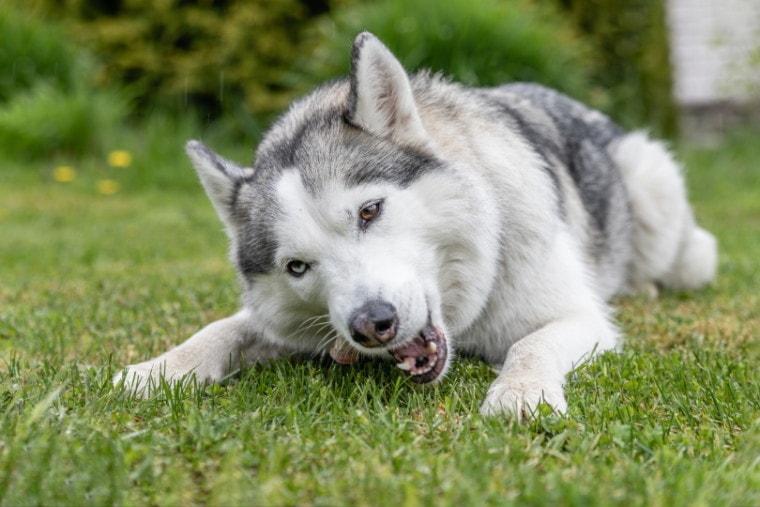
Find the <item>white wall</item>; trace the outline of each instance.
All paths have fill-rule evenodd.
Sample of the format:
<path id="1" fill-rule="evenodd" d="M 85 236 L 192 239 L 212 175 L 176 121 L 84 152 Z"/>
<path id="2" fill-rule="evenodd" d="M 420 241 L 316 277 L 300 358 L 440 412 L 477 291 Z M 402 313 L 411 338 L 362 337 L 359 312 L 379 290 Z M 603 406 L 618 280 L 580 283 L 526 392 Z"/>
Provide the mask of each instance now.
<path id="1" fill-rule="evenodd" d="M 674 67 L 675 96 L 678 103 L 685 106 L 699 106 L 721 101 L 744 101 L 750 98 L 760 99 L 760 0 L 668 0 L 668 20 L 670 27 L 671 60 Z"/>

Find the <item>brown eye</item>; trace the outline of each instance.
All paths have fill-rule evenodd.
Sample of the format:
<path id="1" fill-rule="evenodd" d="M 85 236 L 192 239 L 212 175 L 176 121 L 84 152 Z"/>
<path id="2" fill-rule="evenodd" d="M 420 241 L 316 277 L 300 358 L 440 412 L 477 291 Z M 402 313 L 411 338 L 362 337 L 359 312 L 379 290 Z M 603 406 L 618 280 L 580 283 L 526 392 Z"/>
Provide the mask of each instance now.
<path id="1" fill-rule="evenodd" d="M 380 202 L 374 202 L 367 205 L 361 209 L 359 215 L 362 221 L 367 222 L 371 221 L 379 215 L 381 210 L 381 206 Z"/>

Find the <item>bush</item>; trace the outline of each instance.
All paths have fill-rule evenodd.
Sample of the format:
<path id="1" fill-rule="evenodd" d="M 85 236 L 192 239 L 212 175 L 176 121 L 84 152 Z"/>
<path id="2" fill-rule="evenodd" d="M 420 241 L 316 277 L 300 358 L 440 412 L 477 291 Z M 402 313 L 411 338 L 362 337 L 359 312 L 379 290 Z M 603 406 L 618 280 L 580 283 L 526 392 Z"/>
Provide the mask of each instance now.
<path id="1" fill-rule="evenodd" d="M 71 91 L 62 90 L 43 83 L 35 86 L 31 91 L 16 95 L 4 106 L 0 108 L 0 143 L 3 147 L 3 155 L 19 158 L 32 158 L 46 156 L 62 152 L 79 155 L 96 148 L 99 140 L 121 120 L 126 110 L 124 102 L 115 94 L 104 92 L 93 93 L 92 90 L 81 87 Z"/>
<path id="2" fill-rule="evenodd" d="M 333 0 L 334 16 L 319 21 L 317 31 L 303 30 L 316 15 L 329 9 L 327 2 L 308 2 L 304 0 L 251 0 L 243 3 L 226 0 L 131 0 L 127 2 L 101 2 L 94 0 L 27 0 L 43 12 L 66 20 L 74 37 L 88 45 L 107 64 L 100 73 L 102 83 L 125 83 L 141 98 L 144 112 L 157 105 L 181 109 L 187 105 L 200 106 L 205 118 L 232 117 L 238 128 L 255 135 L 269 119 L 286 107 L 292 99 L 324 80 L 347 72 L 351 40 L 363 29 L 373 30 L 395 51 L 410 70 L 425 67 L 441 70 L 466 83 L 487 85 L 514 80 L 538 80 L 585 99 L 588 95 L 589 64 L 587 47 L 575 37 L 571 28 L 551 7 L 535 5 L 531 0 L 446 0 L 387 0 L 375 1 Z"/>
<path id="3" fill-rule="evenodd" d="M 38 82 L 43 81 L 63 90 L 72 88 L 77 70 L 82 70 L 74 50 L 65 40 L 63 35 L 55 26 L 45 25 L 5 5 L 0 5 L 0 67 L 0 103 L 6 102 L 16 93 L 27 90 Z"/>
<path id="4" fill-rule="evenodd" d="M 143 114 L 150 114 L 157 107 L 182 112 L 199 109 L 203 120 L 225 117 L 231 132 L 254 136 L 294 98 L 324 80 L 348 73 L 350 43 L 360 30 L 373 30 L 399 57 L 408 69 L 430 68 L 472 85 L 490 85 L 518 80 L 537 81 L 560 90 L 603 110 L 626 127 L 653 126 L 656 133 L 674 133 L 676 117 L 672 101 L 663 3 L 640 0 L 336 0 L 250 0 L 240 3 L 230 0 L 137 0 L 106 2 L 99 0 L 14 0 L 19 4 L 65 22 L 74 38 L 93 51 L 105 64 L 93 73 L 99 84 L 128 86 Z M 331 7 L 330 15 L 310 22 Z"/>
<path id="5" fill-rule="evenodd" d="M 590 98 L 590 48 L 576 37 L 572 27 L 554 10 L 545 4 L 539 5 L 529 0 L 500 1 L 496 0 L 382 0 L 349 4 L 319 24 L 317 49 L 307 62 L 300 63 L 319 80 L 346 74 L 349 67 L 350 43 L 359 31 L 369 30 L 383 40 L 409 70 L 424 68 L 439 71 L 469 85 L 493 85 L 513 81 L 537 81 L 583 99 Z"/>
<path id="6" fill-rule="evenodd" d="M 100 69 L 99 82 L 103 84 L 125 84 L 139 99 L 138 105 L 145 112 L 157 107 L 181 110 L 190 105 L 199 106 L 204 117 L 213 119 L 225 114 L 238 118 L 244 128 L 257 130 L 250 116 L 266 118 L 284 108 L 293 97 L 282 81 L 282 71 L 291 65 L 299 49 L 299 31 L 296 27 L 312 13 L 298 0 L 253 0 L 242 2 L 227 0 L 190 1 L 186 0 L 132 0 L 128 2 L 105 2 L 93 0 L 29 0 L 28 3 L 47 15 L 64 18 L 74 38 L 92 49 L 97 57 L 108 64 Z"/>
<path id="7" fill-rule="evenodd" d="M 672 96 L 672 78 L 668 47 L 668 34 L 664 2 L 647 0 L 555 0 L 571 17 L 576 25 L 594 45 L 599 64 L 595 70 L 594 81 L 607 92 L 601 107 L 627 127 L 650 127 L 657 133 L 671 136 L 677 133 L 677 113 Z"/>
<path id="8" fill-rule="evenodd" d="M 95 147 L 106 131 L 120 121 L 127 109 L 125 100 L 113 92 L 94 89 L 90 80 L 91 62 L 74 48 L 55 24 L 34 19 L 22 12 L 3 6 L 0 10 L 0 31 L 3 35 L 3 42 L 0 46 L 0 61 L 9 72 L 0 73 L 0 145 L 3 156 L 32 158 L 47 156 L 62 152 L 80 154 Z"/>

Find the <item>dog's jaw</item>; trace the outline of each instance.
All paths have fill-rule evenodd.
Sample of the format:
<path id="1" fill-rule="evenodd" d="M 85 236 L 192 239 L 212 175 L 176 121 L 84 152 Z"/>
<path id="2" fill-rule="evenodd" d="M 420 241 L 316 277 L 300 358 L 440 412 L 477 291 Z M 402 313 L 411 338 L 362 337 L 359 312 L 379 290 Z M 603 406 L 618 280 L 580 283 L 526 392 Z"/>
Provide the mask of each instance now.
<path id="1" fill-rule="evenodd" d="M 397 367 L 406 373 L 416 383 L 425 384 L 438 381 L 444 377 L 449 365 L 449 348 L 446 336 L 441 327 L 428 323 L 419 333 L 406 343 L 388 350 Z M 344 365 L 352 364 L 359 360 L 360 352 L 350 345 L 348 341 L 342 338 L 338 338 L 329 352 L 330 356 L 336 363 Z"/>
<path id="2" fill-rule="evenodd" d="M 426 384 L 438 380 L 445 374 L 448 364 L 448 346 L 445 334 L 441 328 L 428 323 L 411 341 L 404 345 L 390 350 L 390 354 L 397 363 L 397 367 L 409 375 L 412 380 L 421 384 Z"/>

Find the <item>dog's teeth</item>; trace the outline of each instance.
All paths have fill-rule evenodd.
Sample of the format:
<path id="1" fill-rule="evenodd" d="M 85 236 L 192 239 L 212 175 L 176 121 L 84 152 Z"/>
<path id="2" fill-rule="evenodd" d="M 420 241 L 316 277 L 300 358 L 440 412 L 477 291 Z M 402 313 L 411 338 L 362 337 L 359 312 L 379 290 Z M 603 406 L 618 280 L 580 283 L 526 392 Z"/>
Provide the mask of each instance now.
<path id="1" fill-rule="evenodd" d="M 435 342 L 431 341 L 427 343 L 426 347 L 426 351 L 430 354 L 434 354 L 437 352 L 438 348 Z"/>
<path id="2" fill-rule="evenodd" d="M 422 375 L 427 373 L 433 369 L 433 367 L 432 365 L 421 369 L 412 373 L 413 376 L 417 376 Z"/>
<path id="3" fill-rule="evenodd" d="M 414 365 L 415 359 L 412 357 L 406 357 L 403 362 L 397 363 L 397 365 L 396 366 L 402 370 L 406 371 L 410 371 Z"/>

